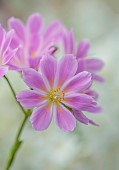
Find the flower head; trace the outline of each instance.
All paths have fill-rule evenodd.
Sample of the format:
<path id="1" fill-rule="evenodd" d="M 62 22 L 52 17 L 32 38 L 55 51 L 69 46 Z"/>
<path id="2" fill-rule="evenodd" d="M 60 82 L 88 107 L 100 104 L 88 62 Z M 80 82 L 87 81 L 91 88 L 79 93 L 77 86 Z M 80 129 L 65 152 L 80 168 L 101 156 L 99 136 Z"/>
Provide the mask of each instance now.
<path id="1" fill-rule="evenodd" d="M 56 60 L 53 56 L 47 55 L 41 60 L 40 65 L 40 73 L 30 68 L 23 71 L 23 78 L 25 82 L 32 90 L 25 90 L 21 92 L 17 95 L 17 100 L 21 103 L 23 107 L 28 108 L 35 108 L 31 116 L 30 120 L 34 129 L 37 130 L 42 130 L 46 129 L 49 125 L 51 121 L 53 113 L 55 121 L 59 127 L 61 129 L 65 131 L 73 131 L 76 125 L 76 119 L 85 124 L 89 124 L 90 123 L 96 125 L 95 123 L 87 118 L 83 115 L 82 111 L 87 111 L 95 113 L 99 112 L 100 109 L 97 106 L 96 102 L 92 96 L 84 93 L 91 85 L 92 81 L 91 74 L 85 71 L 80 73 L 76 74 L 78 65 L 76 58 L 72 55 L 67 55 L 58 62 Z"/>
<path id="2" fill-rule="evenodd" d="M 55 21 L 51 24 L 48 27 L 44 28 L 43 18 L 37 13 L 33 14 L 28 18 L 26 25 L 19 19 L 13 17 L 9 19 L 8 23 L 10 28 L 10 29 L 14 29 L 15 33 L 15 35 L 11 45 L 13 48 L 17 46 L 19 46 L 19 49 L 15 58 L 9 64 L 11 69 L 20 71 L 24 68 L 33 68 L 37 70 L 39 66 L 39 63 L 41 59 L 43 54 L 47 53 L 52 54 L 55 52 L 54 42 L 56 42 L 57 41 L 61 26 L 61 24 L 59 21 Z"/>
<path id="3" fill-rule="evenodd" d="M 7 33 L 1 25 L 0 26 L 0 78 L 1 78 L 6 74 L 8 70 L 8 66 L 7 66 L 9 62 L 15 54 L 17 50 L 17 48 L 12 50 L 10 47 L 10 46 L 13 36 L 14 31 L 12 30 L 8 32 Z"/>
<path id="4" fill-rule="evenodd" d="M 102 61 L 102 60 L 92 57 L 93 58 L 88 58 L 90 47 L 90 42 L 87 40 L 86 39 L 81 41 L 78 45 L 79 46 L 76 46 L 75 41 L 73 30 L 72 28 L 70 31 L 68 31 L 64 28 L 63 30 L 62 28 L 62 33 L 61 40 L 64 50 L 65 54 L 74 54 L 76 57 L 78 62 L 78 66 L 77 73 L 81 72 L 82 71 L 87 71 L 92 73 L 92 76 L 93 80 L 100 82 L 102 82 L 105 80 L 100 76 L 96 73 L 98 73 L 103 68 L 104 64 Z"/>

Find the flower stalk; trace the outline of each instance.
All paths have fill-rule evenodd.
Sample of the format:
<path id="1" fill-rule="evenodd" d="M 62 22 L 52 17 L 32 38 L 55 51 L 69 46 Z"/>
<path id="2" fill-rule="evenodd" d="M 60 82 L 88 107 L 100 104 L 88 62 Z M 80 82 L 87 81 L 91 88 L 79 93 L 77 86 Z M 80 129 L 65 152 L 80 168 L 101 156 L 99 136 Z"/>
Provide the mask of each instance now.
<path id="1" fill-rule="evenodd" d="M 16 101 L 16 94 L 9 80 L 5 75 L 4 77 L 8 84 L 10 88 L 15 99 Z M 26 111 L 25 110 L 21 105 L 19 102 L 17 102 L 19 106 L 23 112 L 24 115 L 26 115 Z"/>
<path id="2" fill-rule="evenodd" d="M 20 137 L 24 128 L 26 123 L 31 111 L 29 110 L 25 111 L 25 110 L 21 105 L 19 102 L 17 102 L 19 106 L 24 114 L 24 118 L 23 121 L 22 121 L 17 133 L 12 147 L 7 161 L 6 164 L 5 170 L 9 170 L 12 165 L 15 158 L 16 154 L 21 146 L 21 145 L 23 142 L 24 141 L 20 140 Z M 15 99 L 16 101 L 16 94 L 9 80 L 5 75 L 4 77 L 8 84 L 10 88 Z"/>
<path id="3" fill-rule="evenodd" d="M 21 146 L 21 145 L 23 142 L 24 141 L 20 140 L 20 137 L 23 130 L 27 121 L 28 117 L 28 115 L 26 114 L 22 122 L 21 123 L 21 124 L 16 135 L 13 146 L 12 147 L 7 161 L 6 164 L 5 170 L 9 170 L 15 158 L 16 154 Z"/>

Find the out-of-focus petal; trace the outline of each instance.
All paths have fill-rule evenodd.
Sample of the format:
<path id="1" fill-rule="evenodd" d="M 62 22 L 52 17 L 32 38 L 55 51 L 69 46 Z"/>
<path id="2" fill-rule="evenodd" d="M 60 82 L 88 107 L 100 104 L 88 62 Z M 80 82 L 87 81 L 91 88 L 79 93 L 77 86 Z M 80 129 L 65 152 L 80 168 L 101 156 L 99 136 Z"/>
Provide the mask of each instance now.
<path id="1" fill-rule="evenodd" d="M 12 40 L 10 44 L 10 48 L 13 49 L 20 47 L 19 43 L 19 39 L 14 36 L 13 36 Z"/>
<path id="2" fill-rule="evenodd" d="M 42 105 L 44 106 L 39 107 L 33 111 L 32 115 L 31 115 L 30 119 L 32 126 L 35 130 L 39 131 L 47 129 L 51 122 L 52 118 L 52 104 L 51 106 L 47 105 Z"/>
<path id="3" fill-rule="evenodd" d="M 91 96 L 97 101 L 97 100 L 99 96 L 97 92 L 93 90 L 87 89 L 89 90 L 84 91 L 84 93 Z"/>
<path id="4" fill-rule="evenodd" d="M 5 34 L 6 34 L 5 31 L 1 25 L 0 26 L 0 52 L 1 50 L 4 42 Z"/>
<path id="5" fill-rule="evenodd" d="M 2 64 L 4 65 L 8 63 L 15 55 L 18 49 L 15 49 L 6 54 L 2 60 Z"/>
<path id="6" fill-rule="evenodd" d="M 16 18 L 13 17 L 9 19 L 8 22 L 10 28 L 15 30 L 15 32 L 19 39 L 23 41 L 24 43 L 25 39 L 25 27 L 21 20 L 20 20 Z"/>
<path id="7" fill-rule="evenodd" d="M 87 40 L 83 40 L 79 43 L 78 47 L 76 56 L 78 57 L 76 58 L 81 58 L 86 57 L 90 48 L 90 42 Z"/>
<path id="8" fill-rule="evenodd" d="M 76 120 L 72 113 L 66 108 L 62 105 L 60 104 L 56 106 L 54 106 L 54 115 L 55 121 L 59 128 L 64 131 L 68 132 L 73 131 L 76 126 Z"/>
<path id="9" fill-rule="evenodd" d="M 37 34 L 35 34 L 30 37 L 29 38 L 29 47 L 28 48 L 29 54 L 31 58 L 35 58 L 40 54 L 41 56 L 41 47 L 43 42 L 41 41 L 41 37 Z"/>
<path id="10" fill-rule="evenodd" d="M 29 60 L 29 67 L 34 69 L 37 70 L 39 69 L 40 62 L 41 58 L 39 57 L 34 57 L 36 58 L 29 57 L 28 62 Z"/>
<path id="11" fill-rule="evenodd" d="M 95 58 L 91 59 L 87 59 L 86 62 L 87 70 L 92 71 L 90 72 L 94 71 L 97 72 L 101 70 L 102 69 L 104 65 L 103 61 L 99 59 L 93 59 Z"/>
<path id="12" fill-rule="evenodd" d="M 47 44 L 49 41 L 53 41 L 56 40 L 57 35 L 60 34 L 61 25 L 60 21 L 57 20 L 55 21 L 48 26 L 44 34 L 44 39 Z"/>
<path id="13" fill-rule="evenodd" d="M 4 55 L 6 52 L 7 51 L 9 50 L 7 49 L 11 47 L 9 47 L 12 39 L 13 38 L 14 30 L 10 30 L 6 35 L 6 37 L 3 47 L 2 51 Z"/>
<path id="14" fill-rule="evenodd" d="M 73 29 L 72 29 L 69 31 L 68 40 L 69 38 L 68 43 L 68 54 L 74 54 L 75 52 L 75 48 L 74 35 Z"/>
<path id="15" fill-rule="evenodd" d="M 78 64 L 77 73 L 79 73 L 83 71 L 87 71 L 86 63 L 85 60 L 87 60 L 82 58 L 78 60 Z"/>
<path id="16" fill-rule="evenodd" d="M 0 78 L 1 78 L 7 73 L 8 69 L 8 67 L 6 67 L 2 66 L 1 68 L 0 66 Z"/>
<path id="17" fill-rule="evenodd" d="M 92 70 L 91 67 L 92 62 L 90 58 L 90 60 L 84 59 L 83 58 L 78 60 L 78 64 L 77 73 L 79 73 L 83 71 L 88 71 L 92 73 L 92 79 L 98 82 L 103 83 L 104 81 L 104 79 L 100 76 L 94 73 L 99 71 L 101 71 L 99 70 L 103 67 L 103 63 L 99 62 L 101 63 L 98 62 L 97 67 L 97 71 L 96 68 L 95 66 L 92 66 Z M 89 60 L 91 64 L 89 65 L 91 66 L 88 66 L 88 62 Z M 96 60 L 98 61 L 97 58 Z"/>
<path id="18" fill-rule="evenodd" d="M 60 39 L 61 41 L 62 46 L 63 44 L 63 49 L 66 55 L 67 54 L 68 54 L 69 43 L 68 40 L 68 32 L 65 27 L 63 27 L 61 33 Z"/>
<path id="19" fill-rule="evenodd" d="M 31 35 L 36 34 L 38 34 L 41 30 L 43 22 L 42 18 L 39 13 L 35 13 L 29 17 L 28 20 L 27 24 L 28 30 L 29 31 Z"/>
<path id="20" fill-rule="evenodd" d="M 92 79 L 100 83 L 104 83 L 104 78 L 98 75 L 93 73 L 92 75 Z"/>

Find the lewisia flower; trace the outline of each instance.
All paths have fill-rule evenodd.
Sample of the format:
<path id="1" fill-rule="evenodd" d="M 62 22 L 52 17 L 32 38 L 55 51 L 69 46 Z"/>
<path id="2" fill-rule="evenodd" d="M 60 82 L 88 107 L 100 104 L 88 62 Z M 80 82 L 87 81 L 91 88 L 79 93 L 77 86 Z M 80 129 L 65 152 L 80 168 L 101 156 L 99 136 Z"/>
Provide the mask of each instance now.
<path id="1" fill-rule="evenodd" d="M 15 54 L 17 50 L 18 49 L 15 49 L 11 50 L 10 47 L 11 42 L 13 35 L 14 31 L 12 30 L 8 32 L 5 31 L 1 25 L 0 26 L 0 78 L 1 78 L 6 74 L 8 70 L 8 66 L 7 65 L 8 63 Z"/>
<path id="2" fill-rule="evenodd" d="M 19 46 L 20 47 L 17 53 L 17 55 L 12 61 L 11 59 L 10 65 L 9 63 L 11 69 L 20 71 L 24 68 L 33 68 L 37 70 L 39 65 L 40 59 L 41 59 L 43 54 L 49 52 L 47 53 L 52 54 L 54 53 L 56 49 L 54 46 L 54 42 L 57 41 L 58 37 L 61 27 L 61 25 L 59 21 L 55 21 L 51 24 L 48 27 L 44 28 L 43 18 L 37 13 L 33 14 L 28 18 L 26 25 L 24 25 L 22 21 L 19 19 L 13 17 L 9 19 L 8 24 L 10 29 L 14 29 L 15 31 L 15 35 L 11 45 L 13 48 L 17 46 Z"/>
<path id="3" fill-rule="evenodd" d="M 97 74 L 102 69 L 104 65 L 104 64 L 100 59 L 94 58 L 88 58 L 88 55 L 90 47 L 90 42 L 87 40 L 83 40 L 77 45 L 79 46 L 76 46 L 75 41 L 73 30 L 72 28 L 70 31 L 68 31 L 64 28 L 63 30 L 62 28 L 62 32 L 61 41 L 64 48 L 64 52 L 67 54 L 74 54 L 76 57 L 78 61 L 78 66 L 77 73 L 81 72 L 82 71 L 87 71 L 92 73 L 92 76 L 94 80 L 99 82 L 103 82 L 105 80 L 102 77 Z"/>
<path id="4" fill-rule="evenodd" d="M 73 131 L 76 125 L 76 119 L 85 124 L 89 124 L 98 125 L 94 123 L 94 122 L 83 115 L 82 111 L 87 111 L 95 113 L 98 113 L 100 109 L 98 108 L 95 100 L 89 95 L 83 93 L 91 86 L 92 81 L 91 77 L 91 73 L 84 71 L 77 74 L 78 63 L 76 59 L 73 55 L 65 55 L 58 63 L 53 56 L 49 55 L 43 57 L 40 63 L 40 72 L 30 68 L 23 71 L 23 78 L 25 82 L 32 90 L 25 90 L 21 92 L 17 95 L 17 99 L 23 107 L 28 108 L 35 108 L 31 116 L 30 120 L 34 129 L 37 130 L 43 130 L 47 128 L 51 122 L 52 114 L 54 115 L 54 120 L 61 130 L 69 132 L 69 131 Z"/>

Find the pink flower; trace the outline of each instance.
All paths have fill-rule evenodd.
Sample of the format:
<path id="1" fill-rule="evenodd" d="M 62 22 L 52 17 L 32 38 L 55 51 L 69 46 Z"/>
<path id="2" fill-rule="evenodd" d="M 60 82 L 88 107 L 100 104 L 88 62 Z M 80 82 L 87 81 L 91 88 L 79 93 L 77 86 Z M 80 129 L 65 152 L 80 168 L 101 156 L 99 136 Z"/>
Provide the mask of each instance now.
<path id="1" fill-rule="evenodd" d="M 61 130 L 69 132 L 69 131 L 73 131 L 76 126 L 76 119 L 85 124 L 90 124 L 97 125 L 91 120 L 87 118 L 83 115 L 82 111 L 87 111 L 95 113 L 99 113 L 99 108 L 98 108 L 95 100 L 89 95 L 82 93 L 90 87 L 92 82 L 90 73 L 85 71 L 80 73 L 76 74 L 78 63 L 76 59 L 73 55 L 67 55 L 63 57 L 58 63 L 55 58 L 50 55 L 46 55 L 48 56 L 43 57 L 40 63 L 40 73 L 30 68 L 23 71 L 23 78 L 25 82 L 32 90 L 25 90 L 21 92 L 17 95 L 17 100 L 21 103 L 23 107 L 28 108 L 35 108 L 31 116 L 30 120 L 34 129 L 37 130 L 42 130 L 47 129 L 52 119 L 52 115 L 54 115 L 54 119 L 56 123 Z"/>
<path id="2" fill-rule="evenodd" d="M 8 63 L 12 58 L 15 54 L 17 50 L 18 49 L 10 49 L 10 46 L 14 31 L 12 30 L 8 32 L 5 31 L 1 25 L 0 26 L 0 78 L 1 78 L 6 74 L 8 70 L 8 66 L 7 65 Z"/>
<path id="3" fill-rule="evenodd" d="M 40 59 L 41 59 L 43 54 L 49 52 L 47 53 L 53 54 L 55 51 L 54 42 L 57 41 L 59 32 L 60 32 L 61 26 L 60 22 L 59 21 L 55 21 L 51 24 L 48 27 L 44 28 L 43 18 L 37 13 L 33 14 L 28 18 L 26 25 L 24 25 L 22 21 L 19 19 L 13 17 L 9 19 L 8 23 L 10 28 L 15 30 L 15 34 L 14 38 L 12 42 L 12 46 L 13 48 L 17 46 L 19 46 L 20 47 L 17 53 L 17 55 L 12 61 L 11 59 L 10 65 L 9 63 L 11 69 L 20 71 L 24 68 L 33 68 L 37 70 L 39 66 Z"/>
<path id="4" fill-rule="evenodd" d="M 76 57 L 78 62 L 78 66 L 77 73 L 81 72 L 82 71 L 88 71 L 92 73 L 92 76 L 94 80 L 99 82 L 103 82 L 105 80 L 102 77 L 97 74 L 102 69 L 104 65 L 104 62 L 103 64 L 102 60 L 95 58 L 91 57 L 93 58 L 88 58 L 90 46 L 90 42 L 87 40 L 83 40 L 77 45 L 79 46 L 76 46 L 75 41 L 73 30 L 72 28 L 70 31 L 68 31 L 64 28 L 63 30 L 62 28 L 62 33 L 61 40 L 64 50 L 65 54 L 74 54 Z"/>

